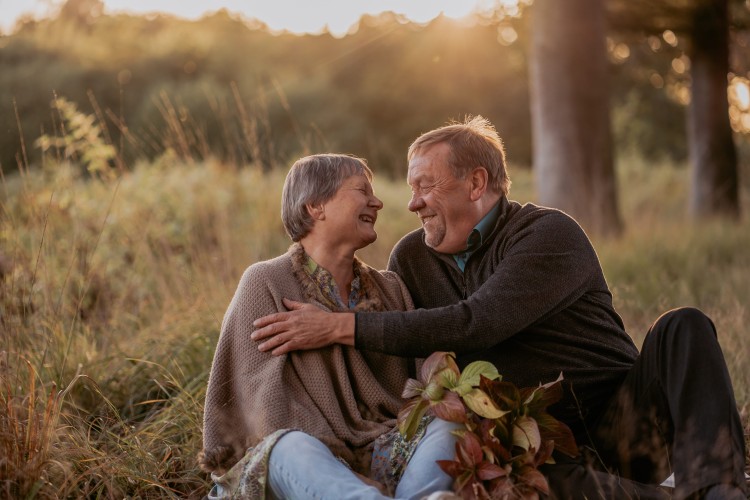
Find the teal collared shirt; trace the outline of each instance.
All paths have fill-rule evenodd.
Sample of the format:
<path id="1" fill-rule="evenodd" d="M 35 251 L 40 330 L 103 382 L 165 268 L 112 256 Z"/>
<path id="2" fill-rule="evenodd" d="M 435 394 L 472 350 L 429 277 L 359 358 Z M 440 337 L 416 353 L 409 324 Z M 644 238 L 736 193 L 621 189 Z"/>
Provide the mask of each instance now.
<path id="1" fill-rule="evenodd" d="M 495 225 L 499 217 L 501 204 L 498 202 L 477 224 L 472 231 L 467 240 L 467 249 L 452 256 L 463 273 L 469 257 L 479 248 L 484 240 L 488 237 Z"/>

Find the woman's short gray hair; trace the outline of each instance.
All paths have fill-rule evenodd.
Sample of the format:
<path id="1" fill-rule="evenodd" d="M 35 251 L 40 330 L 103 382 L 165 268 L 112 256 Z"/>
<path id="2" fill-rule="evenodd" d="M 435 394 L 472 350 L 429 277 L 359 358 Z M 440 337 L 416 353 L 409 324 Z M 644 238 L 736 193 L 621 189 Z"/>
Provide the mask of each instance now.
<path id="1" fill-rule="evenodd" d="M 341 154 L 318 154 L 300 158 L 292 166 L 287 176 L 283 187 L 282 196 L 281 216 L 286 232 L 294 242 L 298 242 L 311 231 L 314 221 L 307 209 L 308 205 L 313 206 L 325 203 L 333 197 L 347 178 L 356 175 L 363 175 L 372 181 L 372 173 L 364 159 L 349 155 Z"/>

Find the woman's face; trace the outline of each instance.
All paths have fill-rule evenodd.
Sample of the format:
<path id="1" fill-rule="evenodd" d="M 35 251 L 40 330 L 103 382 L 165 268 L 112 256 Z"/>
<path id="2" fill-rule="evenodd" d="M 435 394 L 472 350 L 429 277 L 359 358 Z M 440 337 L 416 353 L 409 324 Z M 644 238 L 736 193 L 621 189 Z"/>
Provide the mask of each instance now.
<path id="1" fill-rule="evenodd" d="M 362 248 L 374 242 L 377 237 L 374 227 L 378 212 L 383 206 L 382 201 L 375 196 L 370 182 L 365 175 L 355 175 L 345 179 L 334 196 L 327 202 L 323 206 L 325 216 L 323 220 L 315 222 L 317 224 L 323 222 L 321 229 L 325 229 L 327 236 L 333 241 L 338 241 L 344 244 L 351 245 L 356 249 Z"/>

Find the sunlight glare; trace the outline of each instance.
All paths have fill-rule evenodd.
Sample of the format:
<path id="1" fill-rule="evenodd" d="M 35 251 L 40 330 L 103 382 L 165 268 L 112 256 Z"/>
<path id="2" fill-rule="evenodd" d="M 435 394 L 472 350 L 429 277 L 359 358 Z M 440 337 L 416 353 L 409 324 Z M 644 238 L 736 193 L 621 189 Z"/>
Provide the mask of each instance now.
<path id="1" fill-rule="evenodd" d="M 673 59 L 671 64 L 672 68 L 676 73 L 681 74 L 685 72 L 687 68 L 687 66 L 684 60 L 680 57 Z"/>
<path id="2" fill-rule="evenodd" d="M 442 13 L 446 16 L 455 19 L 463 18 L 475 11 L 481 12 L 500 7 L 507 13 L 518 12 L 519 1 L 529 2 L 526 0 L 475 0 L 471 1 L 441 0 L 342 0 L 326 2 L 311 2 L 307 0 L 221 0 L 214 2 L 195 2 L 180 0 L 103 0 L 106 13 L 126 13 L 136 15 L 163 13 L 189 19 L 197 19 L 205 15 L 224 9 L 250 19 L 259 19 L 273 31 L 287 31 L 298 34 L 309 33 L 319 33 L 328 29 L 333 35 L 344 35 L 364 14 L 377 15 L 386 11 L 392 11 L 418 23 L 427 23 Z M 0 30 L 9 29 L 20 15 L 27 13 L 37 17 L 53 14 L 65 0 L 14 0 L 12 7 L 0 0 Z"/>
<path id="3" fill-rule="evenodd" d="M 336 36 L 343 36 L 352 29 L 363 15 L 377 15 L 386 11 L 391 11 L 417 23 L 427 23 L 441 14 L 454 19 L 462 19 L 474 12 L 482 13 L 500 10 L 506 15 L 517 17 L 520 13 L 519 3 L 528 4 L 532 0 L 472 0 L 466 1 L 446 0 L 343 0 L 324 2 L 311 2 L 307 0 L 220 0 L 213 2 L 199 2 L 195 0 L 103 0 L 106 14 L 124 13 L 134 15 L 151 15 L 162 13 L 188 19 L 196 19 L 223 9 L 247 19 L 256 19 L 266 24 L 271 31 L 301 34 L 327 31 Z M 53 15 L 66 0 L 13 0 L 12 5 L 0 0 L 0 32 L 10 29 L 18 17 L 26 13 L 37 18 Z"/>
<path id="4" fill-rule="evenodd" d="M 650 82 L 653 87 L 659 89 L 663 88 L 664 84 L 664 80 L 663 77 L 658 73 L 654 72 L 650 75 L 649 80 Z"/>
<path id="5" fill-rule="evenodd" d="M 673 31 L 669 30 L 665 30 L 662 35 L 664 41 L 673 47 L 677 47 L 678 41 L 677 37 Z"/>
<path id="6" fill-rule="evenodd" d="M 510 45 L 518 39 L 518 35 L 516 31 L 513 27 L 508 25 L 509 26 L 498 27 L 498 42 L 504 45 Z"/>
<path id="7" fill-rule="evenodd" d="M 732 76 L 727 91 L 727 95 L 729 103 L 729 115 L 732 128 L 735 132 L 746 134 L 750 134 L 750 80 L 740 76 Z"/>
<path id="8" fill-rule="evenodd" d="M 747 81 L 742 81 L 741 79 L 737 78 L 732 86 L 734 92 L 736 97 L 738 107 L 743 110 L 747 110 L 750 109 L 750 88 Z"/>
<path id="9" fill-rule="evenodd" d="M 652 51 L 654 52 L 658 51 L 661 47 L 661 42 L 659 38 L 655 36 L 651 35 L 653 36 L 649 36 L 647 41 Z"/>

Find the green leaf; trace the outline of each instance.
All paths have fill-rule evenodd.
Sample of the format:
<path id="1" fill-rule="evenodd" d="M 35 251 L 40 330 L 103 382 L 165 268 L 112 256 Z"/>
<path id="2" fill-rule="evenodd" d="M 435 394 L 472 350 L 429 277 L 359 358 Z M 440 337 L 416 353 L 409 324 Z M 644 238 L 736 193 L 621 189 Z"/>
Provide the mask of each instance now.
<path id="1" fill-rule="evenodd" d="M 454 390 L 458 383 L 458 374 L 450 368 L 445 369 L 441 370 L 436 378 L 438 382 L 443 387 L 450 390 Z"/>
<path id="2" fill-rule="evenodd" d="M 484 391 L 477 389 L 473 389 L 463 396 L 463 401 L 473 412 L 482 417 L 493 419 L 501 418 L 509 412 L 501 410 Z"/>
<path id="3" fill-rule="evenodd" d="M 406 404 L 398 415 L 399 431 L 408 441 L 412 438 L 416 432 L 421 420 L 429 406 L 429 402 L 421 398 L 417 398 Z"/>
<path id="4" fill-rule="evenodd" d="M 467 384 L 473 387 L 478 387 L 480 382 L 480 375 L 492 380 L 500 378 L 497 368 L 492 363 L 485 361 L 474 361 L 465 367 L 460 376 L 458 381 L 459 385 Z"/>
<path id="5" fill-rule="evenodd" d="M 423 392 L 423 397 L 427 399 L 432 402 L 442 401 L 445 390 L 443 386 L 436 381 L 430 381 L 425 388 Z"/>

